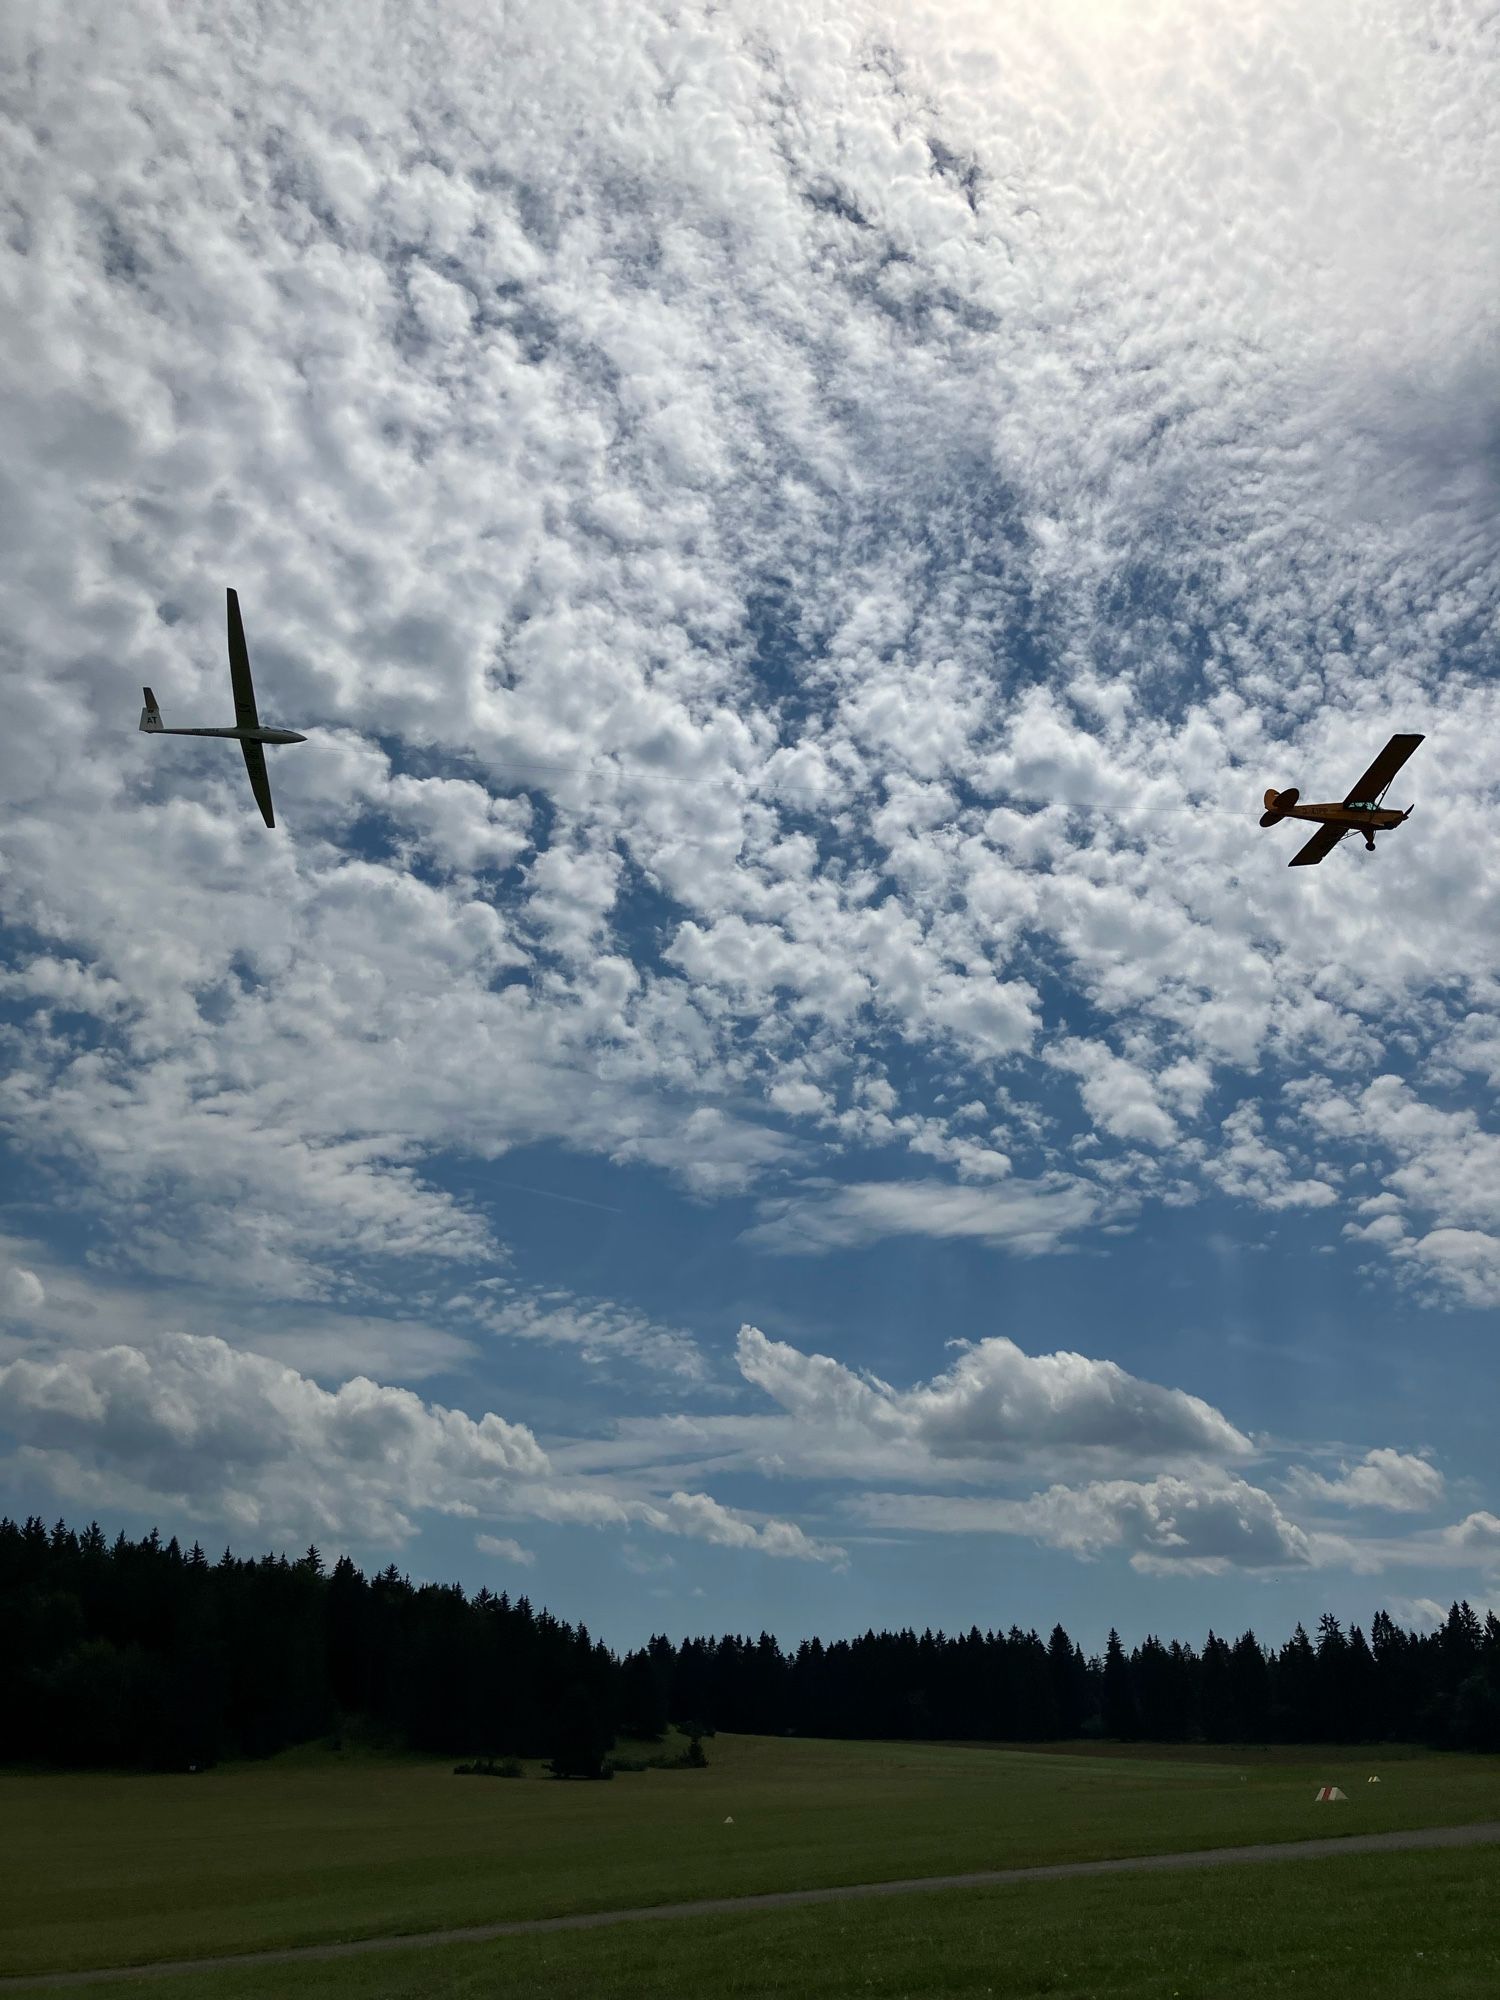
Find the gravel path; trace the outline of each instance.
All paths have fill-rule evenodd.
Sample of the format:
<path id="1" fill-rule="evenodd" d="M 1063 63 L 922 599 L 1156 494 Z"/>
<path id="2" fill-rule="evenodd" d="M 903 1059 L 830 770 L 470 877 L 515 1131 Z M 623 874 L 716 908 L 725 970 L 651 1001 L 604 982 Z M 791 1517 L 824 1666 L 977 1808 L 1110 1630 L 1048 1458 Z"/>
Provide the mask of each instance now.
<path id="1" fill-rule="evenodd" d="M 520 1921 L 135 1966 L 2 1978 L 0 1992 L 44 1990 L 246 1967 L 347 1958 L 368 1953 L 491 1940 L 538 1933 L 589 1929 L 625 1923 L 738 1913 L 946 1889 L 975 1888 L 1126 1872 L 1195 1869 L 1247 1863 L 1500 1843 L 1500 1821 L 1254 1845 L 750 1895 Z"/>

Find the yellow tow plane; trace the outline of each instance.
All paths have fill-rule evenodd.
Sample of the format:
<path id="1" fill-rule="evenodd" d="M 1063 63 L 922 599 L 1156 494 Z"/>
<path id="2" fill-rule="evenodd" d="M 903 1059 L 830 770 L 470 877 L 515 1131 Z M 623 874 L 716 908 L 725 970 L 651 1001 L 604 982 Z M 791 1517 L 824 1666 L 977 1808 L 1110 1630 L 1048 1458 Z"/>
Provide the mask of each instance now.
<path id="1" fill-rule="evenodd" d="M 1424 738 L 1422 734 L 1395 734 L 1342 802 L 1302 803 L 1298 788 L 1268 789 L 1264 796 L 1265 811 L 1259 822 L 1262 827 L 1272 827 L 1287 817 L 1318 822 L 1318 830 L 1294 856 L 1288 866 L 1303 866 L 1319 864 L 1349 832 L 1362 831 L 1367 851 L 1374 852 L 1376 832 L 1396 828 L 1411 814 L 1411 806 L 1404 812 L 1384 807 L 1383 800 L 1392 780 Z"/>

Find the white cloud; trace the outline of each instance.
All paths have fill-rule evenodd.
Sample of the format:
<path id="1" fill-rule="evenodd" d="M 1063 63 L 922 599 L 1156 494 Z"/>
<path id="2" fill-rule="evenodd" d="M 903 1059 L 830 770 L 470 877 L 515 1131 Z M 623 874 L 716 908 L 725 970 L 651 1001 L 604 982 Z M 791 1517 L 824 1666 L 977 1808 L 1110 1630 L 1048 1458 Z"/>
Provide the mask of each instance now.
<path id="1" fill-rule="evenodd" d="M 410 1304 L 386 1299 L 384 1313 L 244 1298 L 235 1287 L 196 1286 L 189 1309 L 196 1329 L 296 1368 L 329 1386 L 361 1373 L 381 1381 L 411 1383 L 446 1374 L 475 1379 L 499 1339 L 544 1342 L 576 1353 L 607 1378 L 618 1376 L 621 1362 L 682 1389 L 704 1385 L 709 1377 L 706 1358 L 695 1336 L 612 1300 L 581 1297 L 560 1286 L 528 1286 L 510 1275 L 477 1279 L 455 1292 L 440 1269 Z M 0 1235 L 0 1271 L 23 1269 L 26 1310 L 17 1317 L 13 1343 L 20 1352 L 22 1320 L 36 1337 L 55 1345 L 149 1344 L 163 1325 L 184 1314 L 181 1296 L 168 1284 L 150 1284 L 130 1275 L 71 1270 L 37 1244 Z M 41 1266 L 27 1271 L 22 1258 Z"/>
<path id="2" fill-rule="evenodd" d="M 560 1485 L 545 1488 L 525 1487 L 517 1495 L 518 1508 L 539 1518 L 576 1525 L 603 1526 L 639 1523 L 663 1533 L 686 1536 L 723 1547 L 749 1549 L 773 1556 L 837 1563 L 845 1559 L 843 1548 L 808 1537 L 796 1523 L 776 1517 L 754 1517 L 744 1510 L 726 1507 L 707 1494 L 676 1490 L 658 1500 L 597 1487 L 575 1488 Z"/>
<path id="3" fill-rule="evenodd" d="M 1385 1447 L 1368 1450 L 1361 1462 L 1352 1467 L 1345 1466 L 1336 1480 L 1295 1467 L 1288 1478 L 1296 1491 L 1305 1497 L 1350 1506 L 1374 1507 L 1396 1512 L 1424 1512 L 1442 1503 L 1446 1486 L 1441 1472 L 1423 1458 Z"/>
<path id="4" fill-rule="evenodd" d="M 1408 1254 L 1413 1261 L 1452 1288 L 1465 1303 L 1477 1307 L 1493 1306 L 1500 1298 L 1500 1235 L 1476 1229 L 1436 1228 L 1409 1245 Z"/>
<path id="5" fill-rule="evenodd" d="M 366 1541 L 410 1539 L 424 1513 L 532 1518 L 589 1525 L 642 1524 L 658 1532 L 776 1556 L 837 1563 L 844 1551 L 809 1537 L 793 1522 L 724 1506 L 707 1493 L 673 1490 L 660 1498 L 603 1485 L 558 1484 L 550 1460 L 529 1429 L 488 1412 L 479 1419 L 360 1376 L 331 1391 L 269 1358 L 237 1351 L 217 1338 L 170 1333 L 146 1348 L 121 1344 L 0 1363 L 0 1403 L 20 1468 L 66 1497 L 93 1500 L 108 1492 L 143 1507 L 168 1507 L 276 1538 L 343 1535 Z"/>
<path id="6" fill-rule="evenodd" d="M 861 1517 L 881 1525 L 942 1533 L 991 1533 L 1020 1535 L 1087 1560 L 1115 1547 L 1128 1550 L 1132 1568 L 1150 1574 L 1221 1574 L 1233 1569 L 1260 1570 L 1312 1564 L 1315 1555 L 1309 1536 L 1284 1516 L 1270 1495 L 1240 1479 L 1223 1476 L 1196 1479 L 1164 1474 L 1148 1481 L 1111 1480 L 1076 1488 L 1058 1485 L 1024 1499 L 988 1499 L 931 1495 L 865 1494 L 852 1503 Z"/>
<path id="7" fill-rule="evenodd" d="M 1450 1548 L 1465 1555 L 1493 1561 L 1500 1560 L 1500 1517 L 1484 1511 L 1470 1513 L 1462 1522 L 1451 1526 L 1443 1531 L 1443 1540 Z"/>
<path id="8" fill-rule="evenodd" d="M 1427 1596 L 1396 1596 L 1387 1599 L 1386 1608 L 1395 1622 L 1404 1628 L 1419 1631 L 1434 1631 L 1447 1621 L 1448 1607 Z"/>
<path id="9" fill-rule="evenodd" d="M 484 1280 L 470 1292 L 448 1300 L 449 1310 L 458 1309 L 492 1332 L 514 1338 L 547 1342 L 576 1350 L 583 1359 L 595 1365 L 623 1357 L 683 1386 L 706 1380 L 707 1364 L 697 1341 L 685 1331 L 660 1324 L 645 1314 L 605 1301 L 580 1299 L 561 1289 L 525 1292 L 503 1280 Z"/>
<path id="10" fill-rule="evenodd" d="M 474 1546 L 481 1553 L 503 1561 L 526 1567 L 532 1566 L 535 1561 L 534 1552 L 525 1548 L 513 1539 L 483 1533 L 475 1536 Z"/>
<path id="11" fill-rule="evenodd" d="M 1228 1143 L 1208 1162 L 1208 1172 L 1222 1189 L 1273 1210 L 1291 1208 L 1321 1208 L 1337 1202 L 1337 1192 L 1328 1182 L 1315 1178 L 1298 1178 L 1289 1158 L 1265 1136 L 1261 1111 L 1247 1101 L 1222 1121 L 1221 1132 Z"/>
<path id="12" fill-rule="evenodd" d="M 763 1201 L 762 1219 L 745 1232 L 742 1240 L 782 1254 L 815 1254 L 901 1234 L 919 1234 L 942 1238 L 971 1238 L 1028 1255 L 1056 1249 L 1064 1236 L 1091 1221 L 1100 1207 L 1099 1196 L 1082 1181 L 1059 1176 L 1045 1183 L 1013 1181 L 999 1185 L 961 1186 L 932 1181 L 850 1183 L 826 1193 Z"/>
<path id="13" fill-rule="evenodd" d="M 0 1271 L 0 1311 L 24 1321 L 41 1308 L 46 1298 L 45 1288 L 35 1272 L 18 1264 L 11 1264 Z"/>
<path id="14" fill-rule="evenodd" d="M 1386 1167 L 1381 1197 L 1360 1204 L 1360 1214 L 1372 1218 L 1345 1231 L 1386 1250 L 1411 1277 L 1429 1280 L 1467 1304 L 1486 1307 L 1500 1298 L 1500 1135 L 1487 1128 L 1474 1108 L 1446 1108 L 1424 1099 L 1404 1080 L 1386 1073 L 1355 1091 L 1342 1091 L 1321 1079 L 1308 1079 L 1295 1089 L 1304 1121 L 1327 1140 L 1353 1145 L 1395 1163 Z M 1423 1212 L 1432 1225 L 1416 1233 L 1411 1211 Z"/>
<path id="15" fill-rule="evenodd" d="M 546 1473 L 548 1459 L 528 1429 L 487 1412 L 480 1420 L 358 1376 L 332 1392 L 269 1358 L 236 1351 L 218 1338 L 169 1333 L 147 1350 L 126 1345 L 13 1361 L 0 1368 L 6 1427 L 22 1446 L 27 1466 L 68 1496 L 95 1497 L 112 1474 L 163 1502 L 271 1535 L 310 1532 L 407 1539 L 419 1510 L 469 1514 L 489 1505 L 518 1480 Z"/>
<path id="16" fill-rule="evenodd" d="M 1152 1080 L 1142 1069 L 1095 1042 L 1064 1039 L 1048 1051 L 1046 1060 L 1078 1076 L 1083 1102 L 1093 1122 L 1119 1140 L 1139 1140 L 1154 1146 L 1170 1145 L 1177 1135 L 1177 1123 L 1161 1104 Z"/>
<path id="17" fill-rule="evenodd" d="M 920 1450 L 929 1461 L 1004 1458 L 1020 1452 L 1100 1449 L 1140 1458 L 1189 1455 L 1217 1459 L 1249 1456 L 1252 1443 L 1202 1399 L 1134 1378 L 1116 1364 L 1068 1352 L 1029 1356 L 1009 1339 L 992 1338 L 965 1348 L 947 1372 L 910 1391 L 899 1392 L 872 1376 L 860 1375 L 827 1356 L 805 1354 L 746 1325 L 739 1333 L 737 1356 L 741 1372 L 814 1434 L 828 1429 L 863 1430 L 877 1440 L 895 1440 Z"/>

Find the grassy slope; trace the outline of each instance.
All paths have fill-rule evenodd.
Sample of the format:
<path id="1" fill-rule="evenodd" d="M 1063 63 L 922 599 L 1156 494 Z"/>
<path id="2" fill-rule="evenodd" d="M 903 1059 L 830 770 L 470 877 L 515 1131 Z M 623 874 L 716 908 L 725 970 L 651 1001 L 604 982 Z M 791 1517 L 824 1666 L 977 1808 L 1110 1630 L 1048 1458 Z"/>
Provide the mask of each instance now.
<path id="1" fill-rule="evenodd" d="M 1210 1763 L 922 1745 L 848 1744 L 716 1737 L 708 1771 L 621 1776 L 608 1786 L 454 1779 L 442 1764 L 300 1756 L 192 1777 L 14 1776 L 0 1779 L 0 1872 L 9 1905 L 0 1969 L 7 1972 L 138 1962 L 699 1897 L 1366 1830 L 1500 1818 L 1500 1759 L 1315 1751 Z M 851 1913 L 793 1913 L 776 1921 L 844 1925 L 863 1937 L 878 1906 Z M 1340 1783 L 1351 1803 L 1331 1809 L 1311 1803 L 1318 1783 Z M 1472 1858 L 1424 1857 L 1424 1865 L 1471 1868 Z M 617 1933 L 599 1963 L 633 1949 Z M 1365 1786 L 1368 1770 L 1382 1770 L 1382 1786 Z"/>

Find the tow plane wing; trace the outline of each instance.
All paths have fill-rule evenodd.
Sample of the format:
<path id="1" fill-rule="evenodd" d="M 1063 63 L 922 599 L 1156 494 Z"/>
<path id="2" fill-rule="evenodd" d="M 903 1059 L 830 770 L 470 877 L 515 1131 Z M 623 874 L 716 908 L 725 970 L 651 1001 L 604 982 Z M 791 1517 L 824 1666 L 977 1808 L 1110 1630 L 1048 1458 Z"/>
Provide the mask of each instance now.
<path id="1" fill-rule="evenodd" d="M 1397 773 L 1425 738 L 1420 734 L 1399 734 L 1394 734 L 1346 797 L 1345 804 L 1372 803 L 1381 798 Z"/>
<path id="2" fill-rule="evenodd" d="M 1293 867 L 1319 864 L 1336 847 L 1350 829 L 1347 825 L 1321 824 L 1314 834 L 1296 854 L 1288 865 Z"/>

